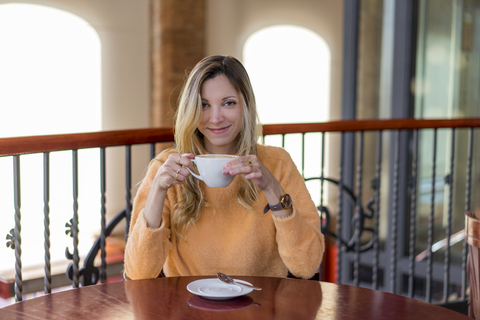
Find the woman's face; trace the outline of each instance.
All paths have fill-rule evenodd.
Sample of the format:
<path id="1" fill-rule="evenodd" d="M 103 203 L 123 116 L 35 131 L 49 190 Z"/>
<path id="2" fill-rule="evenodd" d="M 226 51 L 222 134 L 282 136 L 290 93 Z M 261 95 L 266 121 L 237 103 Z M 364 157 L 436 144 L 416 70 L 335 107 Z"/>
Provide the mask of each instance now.
<path id="1" fill-rule="evenodd" d="M 219 75 L 214 78 L 206 80 L 201 87 L 201 95 L 203 108 L 201 120 L 198 129 L 204 136 L 204 147 L 209 153 L 220 154 L 234 154 L 238 137 L 243 125 L 243 100 L 240 95 L 231 84 L 226 76 Z"/>

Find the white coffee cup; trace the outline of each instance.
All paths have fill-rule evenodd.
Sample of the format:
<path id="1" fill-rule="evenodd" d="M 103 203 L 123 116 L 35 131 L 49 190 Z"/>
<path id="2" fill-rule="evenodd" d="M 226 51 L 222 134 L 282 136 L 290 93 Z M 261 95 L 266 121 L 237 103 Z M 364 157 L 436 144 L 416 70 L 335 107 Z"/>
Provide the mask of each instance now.
<path id="1" fill-rule="evenodd" d="M 235 176 L 227 175 L 223 175 L 222 170 L 226 163 L 238 157 L 234 155 L 218 154 L 208 154 L 206 155 L 197 155 L 194 159 L 190 160 L 195 163 L 198 169 L 199 175 L 196 174 L 187 168 L 191 173 L 195 177 L 205 182 L 209 187 L 220 188 L 227 187 L 233 180 Z"/>

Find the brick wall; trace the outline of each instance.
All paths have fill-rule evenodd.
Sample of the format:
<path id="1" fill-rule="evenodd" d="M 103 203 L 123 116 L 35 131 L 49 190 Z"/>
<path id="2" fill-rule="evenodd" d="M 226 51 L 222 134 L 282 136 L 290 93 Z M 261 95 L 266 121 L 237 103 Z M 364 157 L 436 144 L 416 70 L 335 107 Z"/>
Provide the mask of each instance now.
<path id="1" fill-rule="evenodd" d="M 173 117 L 176 109 L 178 96 L 185 78 L 186 72 L 192 69 L 196 63 L 204 57 L 205 53 L 205 0 L 152 0 L 151 5 L 152 47 L 152 100 L 151 125 L 156 127 L 173 125 Z"/>

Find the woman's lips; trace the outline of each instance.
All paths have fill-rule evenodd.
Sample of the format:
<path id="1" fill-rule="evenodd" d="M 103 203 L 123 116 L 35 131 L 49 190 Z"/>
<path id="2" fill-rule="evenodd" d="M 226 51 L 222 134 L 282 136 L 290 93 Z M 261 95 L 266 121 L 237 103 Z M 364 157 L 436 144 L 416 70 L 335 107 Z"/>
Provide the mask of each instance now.
<path id="1" fill-rule="evenodd" d="M 208 128 L 212 133 L 219 134 L 226 132 L 228 130 L 229 126 L 225 127 L 219 128 Z"/>

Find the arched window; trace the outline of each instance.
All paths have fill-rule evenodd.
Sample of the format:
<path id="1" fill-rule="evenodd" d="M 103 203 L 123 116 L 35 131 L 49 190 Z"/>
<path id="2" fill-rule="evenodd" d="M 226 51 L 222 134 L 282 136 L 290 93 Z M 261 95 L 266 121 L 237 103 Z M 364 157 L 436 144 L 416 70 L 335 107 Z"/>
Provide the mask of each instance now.
<path id="1" fill-rule="evenodd" d="M 260 121 L 264 124 L 322 122 L 329 120 L 330 89 L 330 68 L 331 62 L 330 49 L 324 40 L 317 34 L 310 30 L 301 27 L 288 25 L 279 25 L 262 29 L 251 35 L 245 43 L 243 53 L 243 61 L 251 79 L 255 93 Z M 314 150 L 320 150 L 321 140 L 320 134 L 306 134 L 305 139 L 305 167 L 309 169 L 304 172 L 305 177 L 319 177 L 321 170 L 321 154 L 314 154 Z M 298 168 L 302 168 L 302 137 L 298 135 L 288 135 L 285 147 L 292 157 Z M 306 184 L 315 203 L 320 204 L 320 184 L 318 180 Z M 281 137 L 268 137 L 265 144 L 281 146 L 282 142 Z M 315 148 L 308 148 L 309 144 L 315 145 Z M 329 163 L 325 163 L 325 170 Z"/>
<path id="2" fill-rule="evenodd" d="M 101 130 L 101 48 L 99 36 L 92 26 L 79 17 L 64 11 L 39 5 L 21 4 L 1 4 L 0 12 L 0 137 L 95 131 Z M 42 155 L 21 156 L 21 164 L 22 262 L 24 268 L 30 267 L 32 262 L 43 261 L 43 226 L 43 198 Z M 50 156 L 50 199 L 51 261 L 64 259 L 65 245 L 71 245 L 71 239 L 65 235 L 65 224 L 72 216 L 72 195 L 71 152 L 53 152 Z M 93 230 L 97 225 L 87 220 L 93 216 L 98 220 L 99 206 L 99 175 L 97 150 L 79 150 L 80 183 L 79 187 L 80 217 L 80 231 L 91 240 Z M 0 158 L 0 236 L 4 237 L 14 225 L 12 158 Z M 14 265 L 14 252 L 3 245 L 0 249 L 0 269 L 12 269 Z M 92 241 L 83 241 L 83 245 L 90 247 Z"/>
<path id="3" fill-rule="evenodd" d="M 252 82 L 255 92 L 260 120 L 263 124 L 284 123 L 320 122 L 328 120 L 330 95 L 330 50 L 325 41 L 317 34 L 307 29 L 298 26 L 280 25 L 259 30 L 248 38 L 244 46 L 243 60 Z"/>
<path id="4" fill-rule="evenodd" d="M 100 40 L 96 31 L 84 20 L 67 12 L 38 5 L 18 4 L 5 4 L 0 6 L 0 122 L 0 136 L 21 136 L 38 134 L 65 133 L 100 130 L 101 125 L 101 103 Z"/>

